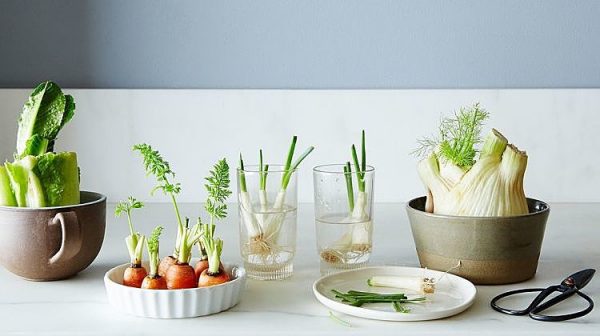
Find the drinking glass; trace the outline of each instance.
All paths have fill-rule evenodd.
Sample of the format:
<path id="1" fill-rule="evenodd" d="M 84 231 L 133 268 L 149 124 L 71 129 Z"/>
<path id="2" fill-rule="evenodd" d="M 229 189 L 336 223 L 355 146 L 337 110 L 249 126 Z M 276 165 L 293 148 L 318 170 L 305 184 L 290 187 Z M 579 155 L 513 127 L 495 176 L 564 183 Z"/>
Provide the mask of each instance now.
<path id="1" fill-rule="evenodd" d="M 345 164 L 330 164 L 317 166 L 313 170 L 315 215 L 317 246 L 320 259 L 320 270 L 322 274 L 326 274 L 341 270 L 357 268 L 364 266 L 368 263 L 372 251 L 373 209 L 373 198 L 375 169 L 368 165 L 366 170 L 357 172 L 352 169 L 350 172 L 344 170 Z"/>
<path id="2" fill-rule="evenodd" d="M 280 280 L 291 276 L 293 272 L 293 260 L 296 248 L 297 202 L 297 172 L 290 170 L 286 171 L 283 165 L 269 165 L 269 169 L 266 173 L 260 171 L 258 166 L 247 166 L 237 171 L 238 189 L 238 204 L 240 228 L 240 249 L 246 271 L 249 277 L 261 280 Z"/>

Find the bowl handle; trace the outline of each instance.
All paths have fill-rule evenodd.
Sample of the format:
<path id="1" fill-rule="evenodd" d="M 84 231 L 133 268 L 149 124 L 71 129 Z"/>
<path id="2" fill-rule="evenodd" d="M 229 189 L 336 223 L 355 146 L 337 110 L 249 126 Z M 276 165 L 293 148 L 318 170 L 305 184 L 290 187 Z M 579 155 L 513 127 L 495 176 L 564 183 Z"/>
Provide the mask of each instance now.
<path id="1" fill-rule="evenodd" d="M 80 250 L 82 245 L 80 227 L 76 213 L 73 211 L 57 213 L 50 223 L 50 225 L 59 225 L 60 223 L 62 236 L 61 245 L 59 251 L 49 259 L 49 263 L 52 264 L 56 263 L 62 260 L 66 260 L 77 254 Z"/>

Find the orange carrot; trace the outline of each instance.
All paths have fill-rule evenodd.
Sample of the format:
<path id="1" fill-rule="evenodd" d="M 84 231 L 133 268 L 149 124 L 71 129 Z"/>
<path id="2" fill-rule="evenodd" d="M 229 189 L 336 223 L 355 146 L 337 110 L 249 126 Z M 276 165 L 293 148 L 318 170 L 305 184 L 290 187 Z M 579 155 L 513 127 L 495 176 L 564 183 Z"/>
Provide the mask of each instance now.
<path id="1" fill-rule="evenodd" d="M 204 270 L 208 269 L 209 266 L 208 259 L 200 259 L 196 264 L 194 268 L 196 278 L 199 278 L 201 274 Z"/>
<path id="2" fill-rule="evenodd" d="M 158 275 L 165 277 L 169 268 L 177 262 L 177 258 L 176 258 L 172 256 L 167 256 L 162 259 L 158 267 Z"/>
<path id="3" fill-rule="evenodd" d="M 144 279 L 142 284 L 142 288 L 147 289 L 167 289 L 166 279 L 157 274 L 158 270 L 159 258 L 159 238 L 162 232 L 163 227 L 157 226 L 152 232 L 146 244 L 149 257 L 149 261 L 150 271 Z"/>
<path id="4" fill-rule="evenodd" d="M 228 273 L 220 270 L 216 273 L 210 273 L 208 269 L 205 269 L 201 274 L 198 281 L 198 287 L 207 287 L 224 283 L 230 281 L 230 277 Z"/>
<path id="5" fill-rule="evenodd" d="M 139 209 L 143 207 L 143 203 L 130 196 L 126 201 L 122 201 L 117 204 L 115 210 L 115 215 L 118 217 L 125 213 L 127 217 L 130 233 L 125 240 L 130 258 L 130 266 L 124 271 L 123 280 L 123 285 L 134 287 L 141 287 L 142 282 L 147 273 L 146 269 L 141 266 L 143 254 L 143 249 L 145 241 L 145 236 L 138 233 L 134 230 L 131 218 L 131 212 L 135 209 Z"/>
<path id="6" fill-rule="evenodd" d="M 164 289 L 168 289 L 167 284 L 165 278 L 157 275 L 154 277 L 146 276 L 143 281 L 141 287 L 141 288 L 146 289 L 153 289 L 157 290 Z"/>
<path id="7" fill-rule="evenodd" d="M 196 277 L 199 278 L 202 272 L 207 269 L 209 268 L 209 264 L 208 259 L 201 259 L 201 260 L 197 262 L 194 269 L 195 271 Z M 219 263 L 219 271 L 225 271 L 224 267 L 223 267 L 222 263 Z"/>
<path id="8" fill-rule="evenodd" d="M 170 289 L 195 288 L 197 287 L 197 280 L 193 267 L 189 265 L 192 247 L 196 244 L 201 234 L 201 228 L 199 224 L 190 229 L 188 226 L 189 220 L 186 218 L 186 224 L 181 234 L 180 241 L 179 252 L 177 262 L 169 267 L 166 274 L 167 287 Z"/>
<path id="9" fill-rule="evenodd" d="M 124 273 L 123 285 L 127 286 L 140 288 L 145 277 L 146 277 L 147 273 L 146 269 L 139 264 L 131 264 L 131 266 L 126 269 Z"/>
<path id="10" fill-rule="evenodd" d="M 197 288 L 197 279 L 195 275 L 194 269 L 189 264 L 185 263 L 178 263 L 173 265 L 169 268 L 167 272 L 166 279 L 168 289 L 174 289 Z"/>

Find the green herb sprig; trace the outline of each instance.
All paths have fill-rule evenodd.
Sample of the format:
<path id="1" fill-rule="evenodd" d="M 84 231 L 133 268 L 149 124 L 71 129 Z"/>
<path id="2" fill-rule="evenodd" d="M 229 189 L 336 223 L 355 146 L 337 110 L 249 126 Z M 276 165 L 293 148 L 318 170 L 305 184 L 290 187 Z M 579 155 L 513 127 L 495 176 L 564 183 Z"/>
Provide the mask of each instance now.
<path id="1" fill-rule="evenodd" d="M 211 218 L 211 223 L 213 223 L 214 219 L 224 219 L 227 215 L 227 206 L 224 201 L 231 195 L 229 171 L 229 166 L 226 160 L 221 158 L 210 172 L 210 176 L 205 178 L 206 182 L 205 187 L 208 193 L 208 197 L 205 206 L 207 212 Z"/>
<path id="2" fill-rule="evenodd" d="M 118 202 L 115 209 L 115 216 L 120 217 L 124 212 L 127 216 L 131 236 L 136 234 L 135 233 L 132 222 L 131 217 L 131 213 L 133 209 L 138 209 L 143 208 L 144 204 L 133 197 L 129 196 L 127 200 Z"/>
<path id="3" fill-rule="evenodd" d="M 454 117 L 448 117 L 442 118 L 439 129 L 439 133 L 437 137 L 426 137 L 418 140 L 418 148 L 411 153 L 422 158 L 434 153 L 444 160 L 447 160 L 464 169 L 469 169 L 475 162 L 475 157 L 478 151 L 475 146 L 482 142 L 481 135 L 482 127 L 489 114 L 486 110 L 480 107 L 479 102 L 470 107 L 464 107 L 455 113 Z"/>

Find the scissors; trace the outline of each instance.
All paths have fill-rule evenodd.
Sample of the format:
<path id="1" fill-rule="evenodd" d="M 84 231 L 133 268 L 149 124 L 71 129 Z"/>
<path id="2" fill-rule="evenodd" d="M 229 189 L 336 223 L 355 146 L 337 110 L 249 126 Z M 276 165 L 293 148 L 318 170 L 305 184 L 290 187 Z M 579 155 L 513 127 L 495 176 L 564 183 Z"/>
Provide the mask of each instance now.
<path id="1" fill-rule="evenodd" d="M 535 288 L 515 290 L 503 293 L 492 299 L 491 303 L 491 307 L 498 312 L 511 315 L 528 315 L 533 319 L 541 321 L 563 321 L 575 318 L 581 317 L 591 312 L 594 306 L 593 300 L 588 296 L 580 291 L 585 286 L 589 283 L 595 273 L 595 269 L 585 269 L 569 276 L 562 281 L 560 285 L 555 285 L 544 288 Z M 572 296 L 573 294 L 577 294 L 588 302 L 589 306 L 585 309 L 574 313 L 562 315 L 544 315 L 539 313 L 545 310 Z M 541 291 L 526 309 L 520 310 L 514 310 L 501 307 L 496 303 L 501 299 L 516 294 L 532 292 Z M 560 292 L 560 294 L 544 302 L 547 297 L 554 292 Z"/>

